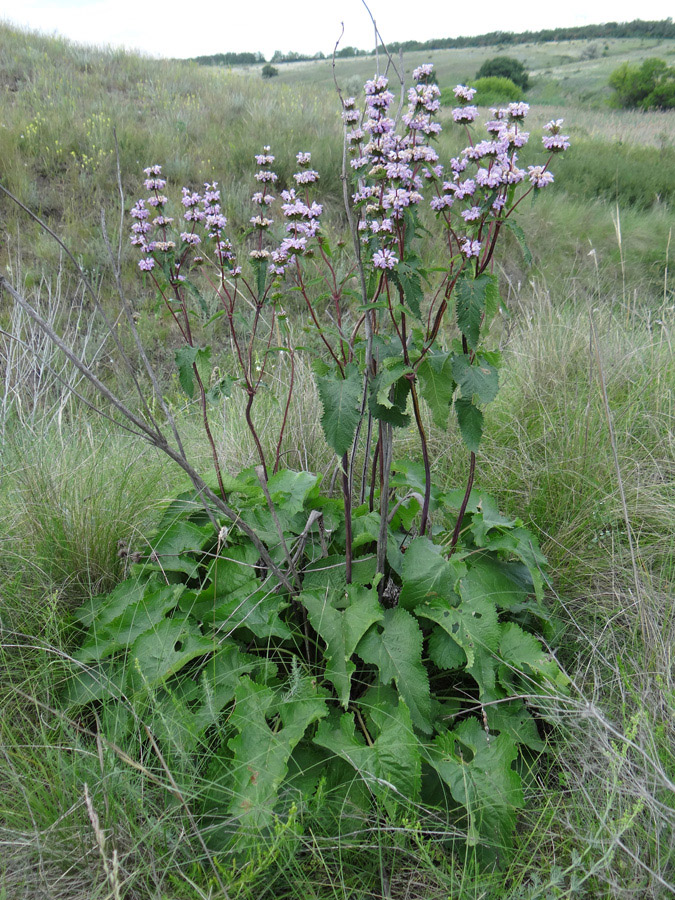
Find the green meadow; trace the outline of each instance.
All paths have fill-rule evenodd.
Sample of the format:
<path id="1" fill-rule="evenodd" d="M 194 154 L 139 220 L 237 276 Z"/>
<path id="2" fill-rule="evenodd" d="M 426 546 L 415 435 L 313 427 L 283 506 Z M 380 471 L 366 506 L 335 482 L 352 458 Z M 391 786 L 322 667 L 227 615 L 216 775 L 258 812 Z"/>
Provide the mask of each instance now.
<path id="1" fill-rule="evenodd" d="M 572 146 L 555 168 L 555 184 L 522 205 L 519 220 L 533 257 L 529 266 L 515 237 L 506 241 L 495 264 L 505 309 L 495 328 L 504 362 L 499 398 L 489 406 L 475 482 L 535 533 L 551 567 L 546 599 L 552 651 L 571 682 L 540 729 L 544 749 L 520 763 L 526 806 L 519 811 L 514 852 L 498 871 L 452 850 L 417 809 L 394 821 L 384 808 L 341 817 L 323 797 L 280 817 L 271 834 L 236 862 L 205 841 L 196 810 L 211 788 L 209 771 L 175 753 L 160 766 L 146 740 L 101 732 L 97 712 L 71 716 L 62 705 L 62 686 L 79 638 L 71 615 L 82 604 L 113 589 L 128 572 L 127 548 L 141 548 L 173 497 L 189 484 L 168 459 L 95 413 L 98 397 L 5 291 L 0 292 L 0 899 L 283 900 L 592 900 L 654 900 L 675 894 L 675 350 L 675 111 L 643 113 L 610 108 L 609 74 L 622 62 L 658 57 L 675 66 L 675 40 L 596 40 L 404 54 L 404 72 L 433 61 L 441 88 L 472 80 L 485 59 L 502 53 L 519 58 L 530 72 L 528 127 L 534 144 L 548 119 L 563 118 Z M 278 77 L 263 80 L 259 66 L 228 70 L 86 47 L 0 25 L 0 186 L 0 210 L 0 271 L 41 313 L 117 395 L 139 406 L 119 355 L 120 347 L 140 370 L 140 357 L 124 325 L 113 268 L 119 245 L 119 276 L 141 337 L 195 469 L 205 473 L 210 465 L 196 403 L 186 400 L 174 370 L 171 328 L 128 240 L 130 207 L 142 193 L 143 167 L 161 163 L 172 201 L 179 202 L 180 189 L 218 180 L 228 221 L 243 230 L 252 214 L 253 155 L 270 143 L 282 185 L 290 183 L 297 151 L 312 151 L 332 241 L 348 240 L 340 179 L 342 127 L 330 60 L 281 64 Z M 299 356 L 286 450 L 290 464 L 332 478 L 336 462 L 319 426 L 319 400 L 308 357 Z M 257 462 L 240 393 L 214 415 L 215 442 L 223 467 L 232 474 Z M 425 409 L 434 480 L 445 489 L 465 484 L 468 464 L 457 429 L 438 429 Z M 335 77 L 348 94 L 387 64 L 381 56 L 337 61 Z M 446 108 L 438 152 L 446 159 L 463 145 Z M 262 441 L 271 442 L 281 407 L 262 399 Z M 301 345 L 308 316 L 296 296 L 288 295 L 288 313 Z M 213 366 L 228 372 L 230 348 L 221 329 Z M 421 253 L 431 266 L 444 249 L 430 232 Z M 401 430 L 398 450 L 414 447 L 414 434 Z M 166 788 L 193 780 L 190 796 Z M 281 363 L 273 375 L 282 385 L 290 375 Z M 158 395 L 149 387 L 148 407 L 159 409 Z"/>

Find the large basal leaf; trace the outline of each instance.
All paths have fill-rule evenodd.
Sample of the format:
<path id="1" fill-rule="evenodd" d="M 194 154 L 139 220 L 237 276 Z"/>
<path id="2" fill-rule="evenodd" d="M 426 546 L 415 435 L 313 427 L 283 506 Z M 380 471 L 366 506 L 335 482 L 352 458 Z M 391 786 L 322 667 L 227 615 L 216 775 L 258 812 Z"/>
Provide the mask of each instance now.
<path id="1" fill-rule="evenodd" d="M 429 655 L 434 664 L 441 669 L 452 670 L 458 669 L 465 665 L 468 660 L 464 651 L 450 635 L 444 630 L 440 626 L 436 625 L 433 629 L 428 641 L 428 647 Z"/>
<path id="2" fill-rule="evenodd" d="M 108 624 L 120 616 L 128 606 L 134 607 L 138 605 L 146 591 L 160 587 L 160 583 L 154 579 L 140 578 L 129 578 L 116 586 L 108 595 L 95 597 L 88 601 L 73 613 L 73 620 L 88 628 L 96 621 L 97 627 Z"/>
<path id="3" fill-rule="evenodd" d="M 351 659 L 359 642 L 368 629 L 376 622 L 381 620 L 384 614 L 378 598 L 377 590 L 371 589 L 352 584 L 347 587 L 349 605 L 343 610 L 334 609 L 329 600 L 335 594 L 326 592 L 320 597 L 305 592 L 300 598 L 307 611 L 310 623 L 314 629 L 326 643 L 326 665 L 325 676 L 334 686 L 343 707 L 347 708 L 350 699 L 351 677 L 356 668 Z"/>
<path id="4" fill-rule="evenodd" d="M 466 670 L 477 682 L 482 700 L 493 699 L 495 688 L 496 655 L 501 634 L 495 604 L 485 598 L 471 597 L 464 600 L 456 607 L 439 600 L 419 605 L 415 611 L 417 616 L 428 618 L 439 625 L 465 653 L 467 660 Z"/>
<path id="5" fill-rule="evenodd" d="M 452 373 L 452 361 L 449 353 L 434 354 L 428 354 L 419 366 L 417 372 L 421 395 L 429 407 L 435 424 L 444 431 L 447 427 L 447 422 L 453 395 L 456 386 Z"/>
<path id="6" fill-rule="evenodd" d="M 323 408 L 321 422 L 326 441 L 339 457 L 343 456 L 351 447 L 361 413 L 360 407 L 363 389 L 363 380 L 356 366 L 348 367 L 346 378 L 342 378 L 338 372 L 332 372 L 328 375 L 316 377 L 317 388 Z"/>
<path id="7" fill-rule="evenodd" d="M 197 734 L 208 726 L 217 722 L 222 709 L 232 701 L 242 675 L 253 672 L 258 672 L 266 661 L 252 654 L 242 652 L 234 642 L 225 642 L 203 667 L 197 680 L 182 680 L 179 686 L 173 688 L 174 695 L 191 710 Z M 275 670 L 274 663 L 268 664 Z"/>
<path id="8" fill-rule="evenodd" d="M 184 589 L 182 585 L 159 585 L 155 580 L 145 583 L 143 594 L 125 607 L 121 614 L 105 625 L 95 621 L 91 627 L 85 643 L 74 655 L 75 659 L 81 662 L 90 662 L 101 659 L 114 652 L 126 649 L 144 632 L 153 630 L 177 604 Z M 111 611 L 109 606 L 105 612 Z"/>
<path id="9" fill-rule="evenodd" d="M 501 555 L 507 555 L 514 556 L 526 565 L 531 575 L 535 594 L 538 601 L 543 599 L 545 579 L 544 572 L 547 562 L 538 545 L 536 538 L 527 528 L 519 527 L 506 532 L 489 533 L 485 540 L 486 548 Z"/>
<path id="10" fill-rule="evenodd" d="M 452 357 L 452 368 L 453 376 L 461 388 L 462 398 L 470 400 L 476 395 L 482 403 L 488 403 L 496 397 L 499 388 L 498 369 L 482 355 L 478 354 L 472 363 L 466 354 L 458 354 Z"/>
<path id="11" fill-rule="evenodd" d="M 195 577 L 198 572 L 199 564 L 189 554 L 198 554 L 209 540 L 214 538 L 214 530 L 211 524 L 199 526 L 189 521 L 179 520 L 171 525 L 157 537 L 153 544 L 149 562 L 158 566 L 162 571 L 181 572 L 191 577 Z"/>
<path id="12" fill-rule="evenodd" d="M 496 276 L 484 272 L 476 278 L 465 275 L 458 280 L 455 290 L 457 324 L 464 335 L 470 348 L 475 350 L 479 340 L 481 326 L 486 309 L 488 298 L 493 306 L 495 294 L 498 302 L 499 294 Z"/>
<path id="13" fill-rule="evenodd" d="M 460 591 L 464 598 L 487 598 L 502 609 L 509 609 L 520 603 L 526 602 L 528 595 L 532 590 L 531 582 L 528 590 L 522 579 L 522 565 L 515 563 L 510 563 L 490 554 L 473 552 L 468 570 L 461 580 Z"/>
<path id="14" fill-rule="evenodd" d="M 375 796 L 395 808 L 398 802 L 415 802 L 419 797 L 421 782 L 421 767 L 420 746 L 413 729 L 410 713 L 404 702 L 400 701 L 397 710 L 384 721 L 380 734 L 370 747 L 361 735 L 356 732 L 353 713 L 333 714 L 319 726 L 314 743 L 324 747 L 343 759 L 360 775 Z"/>
<path id="15" fill-rule="evenodd" d="M 242 828 L 258 831 L 273 824 L 278 792 L 287 774 L 289 757 L 311 724 L 329 713 L 323 692 L 306 677 L 280 702 L 272 689 L 255 684 L 245 675 L 240 681 L 235 693 L 235 704 L 229 723 L 240 733 L 229 741 L 229 747 L 233 754 L 230 783 L 232 798 L 228 808 Z M 266 718 L 277 712 L 280 722 L 272 729 Z"/>
<path id="16" fill-rule="evenodd" d="M 319 481 L 319 476 L 306 471 L 296 472 L 284 469 L 271 477 L 267 484 L 268 491 L 277 510 L 282 510 L 289 515 L 295 515 L 303 510 L 304 504 L 309 495 L 319 493 L 315 490 Z"/>
<path id="17" fill-rule="evenodd" d="M 522 523 L 520 520 L 506 517 L 500 513 L 497 502 L 487 494 L 482 494 L 477 504 L 476 509 L 471 521 L 471 530 L 478 546 L 485 546 L 488 534 L 492 529 L 503 530 L 509 530 Z"/>
<path id="18" fill-rule="evenodd" d="M 423 635 L 414 617 L 402 607 L 385 611 L 382 623 L 373 626 L 360 642 L 357 649 L 358 654 L 364 662 L 377 666 L 383 685 L 393 681 L 406 704 L 416 727 L 428 734 L 432 732 L 431 717 L 431 707 L 428 676 L 422 661 Z"/>
<path id="19" fill-rule="evenodd" d="M 533 681 L 549 688 L 564 689 L 569 683 L 569 679 L 561 670 L 556 661 L 548 655 L 538 638 L 522 629 L 516 623 L 509 623 L 502 626 L 502 632 L 499 650 L 505 665 L 500 667 L 500 679 L 506 687 L 512 687 L 515 675 L 520 671 L 526 676 L 526 680 Z"/>
<path id="20" fill-rule="evenodd" d="M 344 593 L 347 587 L 344 555 L 333 555 L 321 558 L 308 565 L 304 572 L 303 587 L 306 591 L 316 595 L 321 595 L 326 591 L 332 593 L 337 592 Z M 376 573 L 376 558 L 375 553 L 353 559 L 352 572 L 352 584 L 367 585 L 372 583 Z"/>
<path id="21" fill-rule="evenodd" d="M 516 745 L 507 733 L 496 736 L 488 736 L 477 719 L 472 717 L 464 721 L 453 731 L 436 737 L 430 752 L 430 761 L 442 779 L 447 784 L 454 799 L 466 809 L 468 821 L 467 843 L 471 845 L 484 844 L 499 851 L 506 850 L 511 846 L 518 808 L 523 807 L 523 794 L 520 776 L 511 768 L 518 754 Z"/>
<path id="22" fill-rule="evenodd" d="M 227 637 L 238 628 L 245 627 L 258 637 L 263 639 L 274 637 L 284 640 L 290 638 L 291 633 L 288 627 L 279 617 L 279 613 L 288 606 L 288 602 L 279 592 L 275 583 L 271 580 L 267 585 L 257 582 L 242 590 L 240 594 L 230 594 L 225 602 L 219 604 L 213 613 L 217 632 Z"/>
<path id="23" fill-rule="evenodd" d="M 544 744 L 539 735 L 535 721 L 522 700 L 516 699 L 508 701 L 505 699 L 499 702 L 489 704 L 484 708 L 490 732 L 506 733 L 518 744 L 522 744 L 537 752 L 544 750 Z"/>
<path id="24" fill-rule="evenodd" d="M 214 649 L 214 642 L 202 635 L 195 621 L 187 617 L 164 620 L 150 631 L 146 632 L 137 638 L 131 648 L 127 665 L 129 686 L 133 690 L 152 689 L 180 670 L 191 660 L 211 653 Z"/>
<path id="25" fill-rule="evenodd" d="M 233 594 L 241 599 L 261 585 L 258 576 L 259 553 L 251 542 L 221 547 L 217 556 L 211 560 L 201 589 L 193 594 L 187 594 L 180 605 L 182 610 L 207 622 L 212 622 L 215 609 L 219 604 L 229 599 Z"/>
<path id="26" fill-rule="evenodd" d="M 427 602 L 439 597 L 456 606 L 459 601 L 459 596 L 455 591 L 455 586 L 462 574 L 466 573 L 466 566 L 460 561 L 453 559 L 449 560 L 442 555 L 441 548 L 426 537 L 422 536 L 412 540 L 403 557 L 402 576 L 402 587 L 398 603 L 407 610 L 412 610 L 422 602 Z"/>
<path id="27" fill-rule="evenodd" d="M 63 693 L 63 703 L 70 708 L 85 706 L 94 701 L 108 698 L 121 699 L 125 696 L 125 688 L 126 670 L 119 660 L 108 658 L 92 666 L 84 666 L 78 667 L 66 678 Z"/>
<path id="28" fill-rule="evenodd" d="M 186 593 L 180 604 L 182 610 L 197 618 L 217 633 L 220 638 L 228 636 L 238 628 L 245 627 L 261 638 L 277 637 L 283 639 L 290 637 L 289 629 L 279 616 L 289 603 L 279 591 L 276 581 L 270 577 L 264 581 L 257 577 L 259 556 L 253 544 L 247 543 L 222 548 L 218 556 L 211 562 L 204 581 L 204 587 L 199 591 Z"/>

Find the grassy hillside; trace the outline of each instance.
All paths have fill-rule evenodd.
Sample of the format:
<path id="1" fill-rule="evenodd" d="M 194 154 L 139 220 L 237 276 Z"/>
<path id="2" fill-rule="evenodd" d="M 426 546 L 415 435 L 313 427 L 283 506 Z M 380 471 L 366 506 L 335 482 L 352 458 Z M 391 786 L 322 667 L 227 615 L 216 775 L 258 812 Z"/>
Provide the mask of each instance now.
<path id="1" fill-rule="evenodd" d="M 528 96 L 534 103 L 563 103 L 601 106 L 611 93 L 607 86 L 609 74 L 623 61 L 638 62 L 653 55 L 672 63 L 675 52 L 675 40 L 650 40 L 642 38 L 524 44 L 515 46 L 482 47 L 412 52 L 403 55 L 404 70 L 409 73 L 417 66 L 430 61 L 434 63 L 439 83 L 443 87 L 472 80 L 485 60 L 500 55 L 511 56 L 521 61 L 531 74 L 532 87 Z M 332 60 L 322 60 L 279 64 L 279 80 L 291 84 L 314 84 L 333 85 Z M 370 77 L 375 63 L 375 56 L 336 60 L 336 74 L 339 80 L 357 85 Z M 262 67 L 249 67 L 248 72 L 257 72 Z"/>
<path id="2" fill-rule="evenodd" d="M 70 719 L 59 711 L 66 661 L 76 649 L 70 613 L 76 605 L 119 582 L 128 564 L 118 545 L 141 546 L 171 497 L 187 485 L 163 457 L 113 427 L 72 396 L 71 387 L 92 398 L 62 357 L 3 294 L 0 303 L 0 898 L 187 900 L 224 897 L 217 882 L 228 884 L 230 900 L 373 898 L 392 900 L 661 900 L 675 893 L 675 685 L 672 666 L 675 577 L 675 247 L 675 114 L 622 113 L 603 107 L 607 75 L 619 62 L 657 55 L 672 63 L 675 43 L 600 42 L 599 57 L 589 58 L 585 42 L 510 48 L 533 71 L 531 132 L 551 117 L 565 117 L 574 148 L 557 169 L 554 188 L 521 210 L 521 221 L 535 260 L 528 268 L 514 239 L 497 264 L 507 310 L 496 330 L 504 357 L 503 390 L 489 410 L 486 442 L 478 457 L 476 483 L 535 531 L 551 563 L 550 612 L 555 653 L 571 678 L 570 696 L 555 697 L 556 716 L 541 726 L 547 749 L 522 765 L 527 804 L 518 821 L 515 853 L 502 872 L 479 871 L 451 853 L 419 809 L 401 822 L 379 815 L 331 817 L 330 792 L 279 822 L 266 843 L 237 864 L 206 844 L 193 815 L 210 791 L 210 775 L 178 752 L 160 763 L 141 728 L 153 709 L 140 709 L 136 741 L 108 718 L 105 744 L 95 714 Z M 115 246 L 120 215 L 115 134 L 126 211 L 138 194 L 144 165 L 162 163 L 175 200 L 182 184 L 222 183 L 226 215 L 242 228 L 251 216 L 252 155 L 272 142 L 283 187 L 290 181 L 296 151 L 311 150 L 328 202 L 328 226 L 337 237 L 345 234 L 340 195 L 341 130 L 329 63 L 283 65 L 278 78 L 144 59 L 122 52 L 81 47 L 0 26 L 0 182 L 55 229 L 73 252 L 113 320 L 120 310 L 100 228 L 101 209 Z M 76 272 L 52 238 L 4 196 L 0 198 L 0 267 L 94 363 L 97 374 L 127 398 L 133 394 L 114 346 Z M 191 459 L 202 472 L 210 465 L 196 407 L 184 400 L 174 372 L 171 331 L 127 243 L 128 216 L 122 228 L 122 281 Z M 289 457 L 330 479 L 335 464 L 318 424 L 319 401 L 307 359 L 296 371 L 298 401 L 291 411 Z M 237 395 L 213 418 L 218 452 L 228 472 L 254 463 L 256 451 L 243 424 L 245 397 Z M 436 428 L 425 411 L 435 480 L 444 487 L 464 483 L 467 464 L 459 435 Z M 433 52 L 442 85 L 470 79 L 495 48 Z M 373 74 L 373 59 L 341 60 L 337 75 L 348 87 Z M 439 147 L 448 156 L 463 139 L 448 128 Z M 294 296 L 288 298 L 292 324 L 300 335 L 304 320 Z M 230 344 L 222 344 L 215 360 L 227 372 Z M 404 59 L 406 72 L 427 59 L 412 53 Z M 441 249 L 430 237 L 423 250 L 430 261 Z M 128 351 L 132 343 L 117 321 L 114 332 Z M 272 424 L 281 411 L 271 402 L 264 414 Z M 149 388 L 149 406 L 157 412 L 157 394 Z M 402 431 L 401 451 L 413 441 Z"/>

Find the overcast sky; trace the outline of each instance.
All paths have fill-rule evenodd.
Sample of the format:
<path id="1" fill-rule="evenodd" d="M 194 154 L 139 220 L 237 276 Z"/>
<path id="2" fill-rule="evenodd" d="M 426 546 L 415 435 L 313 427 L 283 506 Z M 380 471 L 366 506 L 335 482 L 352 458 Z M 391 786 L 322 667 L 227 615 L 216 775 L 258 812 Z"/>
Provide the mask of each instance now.
<path id="1" fill-rule="evenodd" d="M 373 46 L 373 30 L 361 0 L 219 0 L 201 0 L 192 4 L 179 0 L 43 0 L 0 0 L 0 19 L 48 34 L 57 33 L 81 43 L 122 46 L 156 56 L 185 57 L 229 51 L 261 51 L 268 59 L 276 49 L 311 54 L 320 51 L 330 54 L 345 22 L 343 44 L 368 49 Z M 496 0 L 469 3 L 446 0 L 427 0 L 413 3 L 402 0 L 368 0 L 384 41 L 418 40 L 476 34 L 497 30 L 517 32 L 552 27 L 640 19 L 663 19 L 673 15 L 673 0 L 643 0 L 638 4 L 624 0 L 563 0 L 557 3 L 528 1 L 521 4 Z"/>

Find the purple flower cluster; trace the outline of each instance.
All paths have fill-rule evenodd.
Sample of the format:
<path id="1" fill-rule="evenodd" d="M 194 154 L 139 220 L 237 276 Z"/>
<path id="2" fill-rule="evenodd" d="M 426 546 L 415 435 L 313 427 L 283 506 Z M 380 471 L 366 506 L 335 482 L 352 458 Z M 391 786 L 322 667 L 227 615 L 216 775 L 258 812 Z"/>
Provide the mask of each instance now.
<path id="1" fill-rule="evenodd" d="M 232 278 L 241 275 L 231 241 L 226 237 L 227 220 L 221 209 L 221 194 L 216 182 L 204 184 L 202 193 L 182 187 L 183 228 L 180 232 L 180 246 L 176 252 L 176 240 L 172 240 L 168 231 L 174 220 L 165 213 L 166 197 L 159 193 L 166 185 L 159 166 L 152 166 L 145 170 L 145 186 L 153 192 L 150 197 L 139 199 L 132 209 L 131 242 L 146 254 L 139 264 L 142 271 L 152 271 L 159 260 L 159 254 L 170 254 L 162 265 L 163 271 L 168 271 L 171 285 L 183 281 L 190 266 L 205 261 L 200 254 L 203 246 L 212 248 L 218 268 Z M 259 187 L 251 198 L 258 211 L 249 220 L 256 238 L 248 256 L 254 261 L 265 260 L 270 261 L 270 273 L 282 275 L 291 259 L 306 252 L 309 241 L 318 234 L 322 206 L 309 198 L 308 189 L 319 180 L 319 174 L 311 168 L 311 154 L 305 151 L 296 155 L 299 171 L 293 176 L 297 187 L 282 191 L 282 211 L 286 225 L 286 235 L 275 249 L 268 232 L 275 221 L 268 213 L 277 199 L 270 192 L 279 178 L 272 168 L 275 159 L 268 145 L 255 158 L 259 168 L 254 177 Z M 155 208 L 156 215 L 151 219 L 151 207 Z"/>
<path id="2" fill-rule="evenodd" d="M 413 74 L 416 83 L 408 92 L 408 107 L 402 118 L 403 134 L 395 133 L 395 123 L 388 113 L 394 98 L 385 77 L 379 76 L 365 84 L 365 111 L 362 117 L 353 116 L 353 99 L 344 102 L 347 125 L 360 124 L 345 135 L 352 159 L 351 164 L 358 176 L 358 186 L 352 197 L 360 215 L 359 228 L 364 242 L 372 245 L 374 267 L 385 270 L 392 269 L 399 262 L 405 212 L 422 201 L 423 177 L 434 177 L 438 154 L 428 142 L 442 130 L 434 118 L 440 107 L 440 91 L 437 85 L 431 82 L 432 66 L 427 65 L 416 68 Z"/>
<path id="3" fill-rule="evenodd" d="M 414 86 L 408 90 L 408 108 L 401 118 L 403 130 L 400 135 L 389 112 L 394 98 L 385 77 L 379 76 L 365 83 L 365 111 L 359 114 L 353 97 L 344 100 L 343 109 L 347 145 L 358 184 L 352 198 L 359 215 L 358 225 L 362 242 L 369 246 L 373 267 L 386 271 L 397 265 L 403 253 L 406 212 L 421 202 L 424 181 L 430 182 L 436 191 L 429 205 L 445 221 L 454 251 L 466 258 L 479 258 L 484 251 L 487 258 L 498 230 L 495 224 L 507 216 L 514 201 L 513 188 L 524 182 L 528 190 L 539 190 L 554 181 L 547 165 L 529 166 L 527 172 L 518 166 L 518 152 L 529 141 L 529 133 L 522 128 L 529 109 L 528 103 L 516 102 L 490 110 L 491 118 L 486 124 L 487 138 L 469 144 L 456 158 L 450 159 L 447 174 L 430 142 L 442 129 L 434 117 L 440 107 L 440 92 L 433 80 L 433 66 L 424 64 L 413 71 Z M 472 104 L 476 90 L 465 85 L 459 85 L 453 90 L 458 104 L 451 114 L 455 122 L 468 126 L 478 118 L 478 108 Z M 547 124 L 543 146 L 552 153 L 568 148 L 568 137 L 560 133 L 562 119 Z"/>
<path id="4" fill-rule="evenodd" d="M 304 197 L 299 195 L 294 187 L 281 192 L 283 202 L 281 209 L 286 221 L 286 236 L 281 242 L 278 248 L 271 253 L 273 274 L 283 275 L 292 258 L 304 254 L 308 248 L 308 241 L 319 233 L 319 218 L 323 211 L 323 207 L 310 199 L 307 186 L 316 182 L 320 176 L 311 167 L 311 154 L 307 152 L 299 152 L 296 157 L 300 170 L 293 176 L 298 188 L 305 187 Z"/>
<path id="5" fill-rule="evenodd" d="M 554 153 L 561 152 L 569 148 L 569 136 L 561 134 L 563 119 L 552 120 L 544 126 L 544 131 L 549 132 L 541 139 L 546 150 Z"/>
<path id="6" fill-rule="evenodd" d="M 490 109 L 491 119 L 485 125 L 489 138 L 471 143 L 458 157 L 450 160 L 451 177 L 442 178 L 437 166 L 436 195 L 430 202 L 431 208 L 438 214 L 443 216 L 459 253 L 467 259 L 479 257 L 484 248 L 487 254 L 497 232 L 493 226 L 508 214 L 507 204 L 513 204 L 512 188 L 528 180 L 530 189 L 538 190 L 553 182 L 553 176 L 547 169 L 548 165 L 529 166 L 527 172 L 518 166 L 518 151 L 529 141 L 529 133 L 523 130 L 522 125 L 530 107 L 525 103 L 511 103 L 506 108 Z M 551 134 L 543 140 L 548 150 L 567 149 L 567 137 L 559 134 L 562 120 L 548 124 L 546 128 Z M 473 89 L 460 85 L 455 90 L 455 95 L 464 105 L 453 111 L 453 120 L 462 122 L 466 121 L 459 113 L 471 108 L 467 106 L 473 97 Z M 461 215 L 462 228 L 457 229 L 451 211 Z"/>
<path id="7" fill-rule="evenodd" d="M 176 243 L 169 231 L 175 220 L 164 212 L 169 199 L 159 192 L 166 186 L 166 180 L 161 177 L 161 166 L 153 165 L 144 170 L 147 177 L 143 185 L 153 192 L 151 196 L 139 199 L 131 210 L 131 216 L 135 220 L 131 227 L 131 242 L 147 255 L 138 263 L 141 271 L 152 271 L 161 255 L 166 254 L 167 270 L 170 283 L 175 285 L 185 280 L 185 272 L 191 264 L 199 264 L 204 260 L 195 253 L 205 239 L 214 243 L 216 256 L 222 265 L 227 265 L 232 275 L 236 273 L 231 245 L 223 233 L 227 223 L 220 206 L 220 193 L 217 183 L 205 183 L 203 194 L 183 187 L 181 200 L 184 228 L 179 235 L 180 245 L 177 252 Z M 151 221 L 149 207 L 154 207 L 157 213 Z M 198 224 L 205 230 L 205 236 L 196 232 Z"/>

